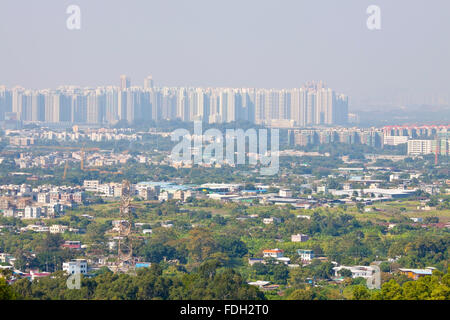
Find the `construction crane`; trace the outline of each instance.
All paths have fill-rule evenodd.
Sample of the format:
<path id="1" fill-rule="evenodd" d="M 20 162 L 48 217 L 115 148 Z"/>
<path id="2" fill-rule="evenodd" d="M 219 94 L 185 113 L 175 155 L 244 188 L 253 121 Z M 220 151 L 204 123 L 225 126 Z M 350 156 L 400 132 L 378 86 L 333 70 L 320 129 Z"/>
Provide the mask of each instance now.
<path id="1" fill-rule="evenodd" d="M 99 169 L 93 168 L 86 168 L 84 167 L 85 151 L 87 149 L 83 148 L 81 151 L 81 162 L 80 166 L 81 170 L 86 171 L 99 171 Z"/>
<path id="2" fill-rule="evenodd" d="M 63 178 L 63 180 L 65 180 L 67 175 L 68 166 L 68 162 L 66 159 L 65 164 Z"/>
<path id="3" fill-rule="evenodd" d="M 120 215 L 118 242 L 117 248 L 118 248 L 116 265 L 115 272 L 125 272 L 130 271 L 134 269 L 133 251 L 132 240 L 133 216 L 132 208 L 131 204 L 132 200 L 132 188 L 130 182 L 125 179 L 122 183 L 122 192 L 120 208 Z"/>
<path id="4" fill-rule="evenodd" d="M 65 150 L 71 150 L 76 151 L 81 149 L 78 147 L 73 147 L 55 146 L 36 146 L 32 145 L 33 149 L 48 149 Z M 88 149 L 83 148 L 84 150 L 91 151 L 100 151 L 100 148 L 94 147 L 92 148 L 86 148 Z"/>
<path id="5" fill-rule="evenodd" d="M 117 175 L 122 174 L 124 173 L 120 170 L 118 171 L 113 172 L 109 171 L 99 171 L 100 173 L 105 174 L 112 174 Z M 94 170 L 96 169 L 91 169 Z"/>

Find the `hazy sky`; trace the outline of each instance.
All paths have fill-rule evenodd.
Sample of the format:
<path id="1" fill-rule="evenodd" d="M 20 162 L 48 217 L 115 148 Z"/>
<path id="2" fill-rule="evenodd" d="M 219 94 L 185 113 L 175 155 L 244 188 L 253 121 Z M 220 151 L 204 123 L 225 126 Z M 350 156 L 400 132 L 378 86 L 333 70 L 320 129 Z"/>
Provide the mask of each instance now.
<path id="1" fill-rule="evenodd" d="M 47 88 L 65 84 L 88 86 L 118 84 L 120 74 L 129 74 L 133 85 L 142 85 L 144 77 L 151 74 L 157 85 L 178 86 L 178 85 L 286 88 L 298 87 L 308 80 L 324 80 L 333 88 L 349 95 L 353 101 L 369 100 L 373 102 L 408 92 L 449 94 L 450 90 L 450 1 L 444 0 L 180 0 L 1 0 L 0 8 L 0 83 L 10 87 L 17 85 L 33 88 Z M 382 31 L 369 31 L 366 26 L 366 8 L 372 4 L 381 6 Z M 71 3 L 81 6 L 81 31 L 69 31 L 66 27 L 66 9 Z"/>

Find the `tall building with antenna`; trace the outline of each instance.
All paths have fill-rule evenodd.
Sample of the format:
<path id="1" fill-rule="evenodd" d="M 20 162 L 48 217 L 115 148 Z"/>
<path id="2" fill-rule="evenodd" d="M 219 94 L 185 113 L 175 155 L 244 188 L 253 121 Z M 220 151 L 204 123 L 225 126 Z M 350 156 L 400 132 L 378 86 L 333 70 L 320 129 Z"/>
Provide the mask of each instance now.
<path id="1" fill-rule="evenodd" d="M 129 77 L 125 75 L 121 75 L 120 78 L 120 90 L 125 90 L 129 88 L 130 88 L 131 82 Z"/>
<path id="2" fill-rule="evenodd" d="M 154 85 L 154 82 L 152 77 L 151 75 L 147 77 L 144 80 L 144 90 L 146 90 L 153 89 Z"/>

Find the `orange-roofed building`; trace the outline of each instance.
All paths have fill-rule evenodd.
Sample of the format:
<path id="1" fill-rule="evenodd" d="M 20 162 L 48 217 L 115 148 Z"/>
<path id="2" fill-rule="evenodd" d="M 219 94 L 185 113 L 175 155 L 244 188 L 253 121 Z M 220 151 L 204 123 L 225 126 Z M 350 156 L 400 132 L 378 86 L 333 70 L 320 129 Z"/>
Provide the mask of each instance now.
<path id="1" fill-rule="evenodd" d="M 263 251 L 263 255 L 264 257 L 279 258 L 283 257 L 284 251 L 281 249 L 268 249 Z"/>

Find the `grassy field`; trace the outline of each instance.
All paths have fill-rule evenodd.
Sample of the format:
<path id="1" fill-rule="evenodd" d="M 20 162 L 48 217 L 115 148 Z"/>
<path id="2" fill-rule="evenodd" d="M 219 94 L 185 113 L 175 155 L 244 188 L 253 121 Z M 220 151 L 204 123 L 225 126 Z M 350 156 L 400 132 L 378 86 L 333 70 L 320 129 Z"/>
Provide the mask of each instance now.
<path id="1" fill-rule="evenodd" d="M 432 208 L 429 211 L 417 209 L 421 202 L 415 201 L 397 201 L 393 202 L 386 202 L 365 207 L 373 210 L 369 212 L 360 213 L 354 210 L 349 211 L 359 219 L 364 220 L 384 220 L 388 222 L 395 218 L 398 218 L 402 216 L 412 218 L 439 217 L 440 223 L 446 223 L 450 222 L 450 210 L 436 210 L 436 208 Z"/>
<path id="2" fill-rule="evenodd" d="M 400 217 L 406 217 L 410 218 L 417 217 L 423 218 L 428 217 L 439 217 L 441 223 L 450 223 L 450 210 L 437 210 L 435 207 L 430 210 L 419 210 L 420 202 L 416 201 L 395 201 L 379 203 L 364 207 L 372 210 L 368 212 L 360 212 L 353 206 L 348 207 L 345 213 L 355 216 L 358 220 L 365 221 L 382 221 L 389 222 Z M 68 213 L 80 216 L 84 214 L 89 214 L 99 221 L 103 221 L 111 219 L 115 219 L 119 217 L 119 202 L 111 202 L 103 204 L 97 204 L 89 206 L 76 208 Z M 158 206 L 154 201 L 139 201 L 133 202 L 133 206 L 136 210 L 139 222 L 154 222 L 183 217 L 183 213 L 172 214 L 161 217 L 148 214 Z M 202 211 L 210 213 L 212 215 L 233 216 L 237 214 L 233 212 L 235 206 L 227 204 L 220 208 L 214 207 L 198 207 L 188 204 L 184 204 L 180 209 L 196 212 Z M 275 207 L 265 206 L 254 206 L 249 207 L 244 210 L 246 214 L 258 214 L 270 212 Z M 290 213 L 297 215 L 311 215 L 314 210 L 299 210 L 290 210 Z M 329 211 L 334 212 L 342 210 L 338 208 L 330 208 Z M 66 220 L 64 216 L 59 219 Z"/>

